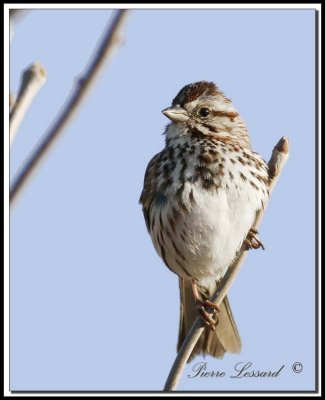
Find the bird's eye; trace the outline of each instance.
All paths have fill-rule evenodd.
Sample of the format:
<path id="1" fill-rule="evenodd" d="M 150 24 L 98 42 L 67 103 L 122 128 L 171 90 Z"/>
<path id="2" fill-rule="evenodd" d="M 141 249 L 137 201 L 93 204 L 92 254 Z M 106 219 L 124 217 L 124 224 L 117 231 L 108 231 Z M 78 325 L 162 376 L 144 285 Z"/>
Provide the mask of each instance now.
<path id="1" fill-rule="evenodd" d="M 203 118 L 206 118 L 210 113 L 210 109 L 207 107 L 201 107 L 198 111 L 199 116 Z"/>

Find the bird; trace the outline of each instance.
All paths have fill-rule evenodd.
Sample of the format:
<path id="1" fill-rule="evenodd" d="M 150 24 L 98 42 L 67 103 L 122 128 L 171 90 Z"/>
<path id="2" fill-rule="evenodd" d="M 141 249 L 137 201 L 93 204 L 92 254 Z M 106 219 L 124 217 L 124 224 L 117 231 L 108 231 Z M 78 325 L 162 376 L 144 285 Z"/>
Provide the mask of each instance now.
<path id="1" fill-rule="evenodd" d="M 215 83 L 206 81 L 198 81 L 184 86 L 172 101 L 172 105 L 161 112 L 170 120 L 165 130 L 165 147 L 149 161 L 145 173 L 143 187 L 139 202 L 142 206 L 145 222 L 155 250 L 169 269 L 178 276 L 180 291 L 180 318 L 177 350 L 179 350 L 195 319 L 200 315 L 204 326 L 204 331 L 193 350 L 188 362 L 199 354 L 222 358 L 226 352 L 239 353 L 241 349 L 241 339 L 230 306 L 227 295 L 218 308 L 210 299 L 229 267 L 235 259 L 243 244 L 249 249 L 264 248 L 253 225 L 257 212 L 265 207 L 269 196 L 269 176 L 268 165 L 258 153 L 252 150 L 247 126 L 230 99 L 226 97 Z"/>

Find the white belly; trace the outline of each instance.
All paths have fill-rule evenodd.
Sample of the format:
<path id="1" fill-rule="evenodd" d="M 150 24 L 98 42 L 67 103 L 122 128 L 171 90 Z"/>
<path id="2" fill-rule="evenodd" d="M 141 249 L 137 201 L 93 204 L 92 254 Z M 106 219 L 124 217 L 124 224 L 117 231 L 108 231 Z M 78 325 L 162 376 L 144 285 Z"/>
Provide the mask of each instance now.
<path id="1" fill-rule="evenodd" d="M 155 248 L 172 270 L 183 278 L 188 278 L 192 277 L 198 280 L 202 286 L 209 286 L 209 282 L 214 281 L 221 278 L 234 258 L 242 243 L 253 224 L 256 212 L 260 207 L 260 201 L 254 191 L 249 192 L 249 187 L 232 189 L 220 188 L 215 192 L 211 193 L 201 188 L 198 183 L 185 183 L 182 199 L 189 212 L 180 212 L 176 220 L 175 226 L 169 222 L 174 210 L 178 203 L 170 196 L 164 205 L 152 205 L 157 209 L 152 210 L 156 220 L 152 237 Z M 191 190 L 193 195 L 191 202 L 190 195 Z M 157 238 L 159 231 L 161 236 Z M 161 254 L 163 246 L 163 255 Z"/>

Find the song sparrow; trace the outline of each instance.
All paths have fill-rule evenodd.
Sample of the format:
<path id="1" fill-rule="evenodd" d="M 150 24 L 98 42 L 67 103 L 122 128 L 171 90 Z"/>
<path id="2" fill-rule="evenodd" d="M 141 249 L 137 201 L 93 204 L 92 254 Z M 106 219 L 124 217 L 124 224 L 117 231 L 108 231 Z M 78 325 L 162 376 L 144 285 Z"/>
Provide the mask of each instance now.
<path id="1" fill-rule="evenodd" d="M 166 129 L 166 141 L 165 148 L 150 160 L 145 174 L 143 191 L 140 198 L 147 227 L 156 250 L 167 266 L 179 276 L 181 301 L 181 308 L 178 350 L 199 311 L 206 325 L 204 332 L 192 353 L 192 357 L 201 352 L 210 354 L 216 357 L 222 357 L 226 351 L 239 352 L 241 348 L 241 341 L 226 297 L 219 308 L 208 300 L 245 240 L 249 248 L 258 248 L 263 246 L 256 236 L 257 232 L 251 229 L 257 211 L 263 207 L 268 198 L 268 167 L 264 160 L 251 149 L 247 128 L 232 103 L 218 88 L 214 83 L 203 81 L 187 85 L 179 92 L 172 102 L 172 106 L 162 111 L 172 122 Z M 214 318 L 207 311 L 215 309 Z"/>

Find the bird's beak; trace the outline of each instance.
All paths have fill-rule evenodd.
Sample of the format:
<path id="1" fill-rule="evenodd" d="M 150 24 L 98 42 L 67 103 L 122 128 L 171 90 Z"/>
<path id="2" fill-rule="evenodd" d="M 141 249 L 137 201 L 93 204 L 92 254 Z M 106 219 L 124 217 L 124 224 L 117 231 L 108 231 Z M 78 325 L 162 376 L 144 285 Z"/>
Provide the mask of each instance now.
<path id="1" fill-rule="evenodd" d="M 173 122 L 184 122 L 188 120 L 189 116 L 186 110 L 180 106 L 178 105 L 170 107 L 169 107 L 161 111 L 166 116 Z"/>

